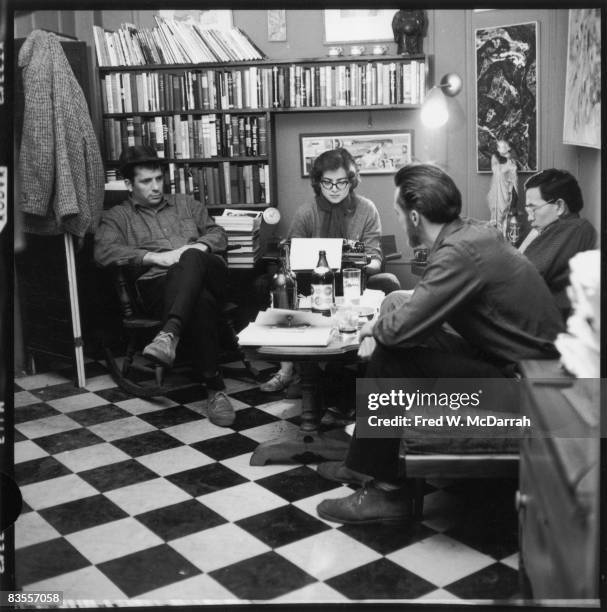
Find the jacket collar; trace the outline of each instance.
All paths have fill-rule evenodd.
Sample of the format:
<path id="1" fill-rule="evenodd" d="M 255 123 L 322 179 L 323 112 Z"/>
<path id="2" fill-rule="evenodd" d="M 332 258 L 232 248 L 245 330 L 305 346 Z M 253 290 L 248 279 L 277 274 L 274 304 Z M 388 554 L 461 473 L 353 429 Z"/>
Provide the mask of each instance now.
<path id="1" fill-rule="evenodd" d="M 463 226 L 464 222 L 460 216 L 454 220 L 448 223 L 444 224 L 439 233 L 434 243 L 428 252 L 428 257 L 435 251 L 436 251 L 445 239 Z"/>

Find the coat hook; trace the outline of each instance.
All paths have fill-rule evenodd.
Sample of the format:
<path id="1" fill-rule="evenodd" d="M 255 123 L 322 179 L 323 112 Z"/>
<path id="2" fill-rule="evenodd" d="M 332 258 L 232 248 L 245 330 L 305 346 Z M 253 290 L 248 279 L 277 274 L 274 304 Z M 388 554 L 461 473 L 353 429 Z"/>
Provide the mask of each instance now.
<path id="1" fill-rule="evenodd" d="M 372 114 L 370 110 L 368 113 L 368 117 L 367 126 L 368 128 L 372 128 L 373 127 L 373 123 Z"/>

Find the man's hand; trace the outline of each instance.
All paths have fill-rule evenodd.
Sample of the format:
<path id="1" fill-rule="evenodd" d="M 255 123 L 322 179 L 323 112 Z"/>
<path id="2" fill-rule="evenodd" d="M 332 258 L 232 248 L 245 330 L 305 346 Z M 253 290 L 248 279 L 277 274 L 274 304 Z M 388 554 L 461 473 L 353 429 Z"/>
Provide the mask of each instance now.
<path id="1" fill-rule="evenodd" d="M 359 337 L 361 340 L 366 337 L 372 336 L 375 323 L 375 319 L 373 319 L 373 320 L 366 323 L 365 323 L 359 331 Z"/>
<path id="2" fill-rule="evenodd" d="M 204 252 L 208 252 L 210 250 L 207 244 L 198 242 L 190 244 L 187 244 L 180 248 L 181 252 L 185 251 L 185 250 L 194 248 L 195 249 L 200 250 Z"/>
<path id="3" fill-rule="evenodd" d="M 366 336 L 361 342 L 359 346 L 358 352 L 358 356 L 361 360 L 365 361 L 369 360 L 376 347 L 376 340 L 371 336 Z"/>
<path id="4" fill-rule="evenodd" d="M 143 264 L 147 265 L 163 267 L 169 267 L 178 260 L 178 255 L 175 259 L 175 251 L 167 251 L 163 252 L 150 252 L 146 253 L 142 260 Z"/>
<path id="5" fill-rule="evenodd" d="M 209 250 L 208 245 L 201 243 L 194 243 L 192 244 L 188 244 L 174 250 L 162 252 L 149 252 L 144 256 L 143 261 L 144 264 L 160 266 L 161 267 L 169 267 L 178 262 L 183 252 L 189 249 L 194 248 L 205 252 Z"/>
<path id="6" fill-rule="evenodd" d="M 364 267 L 364 271 L 367 276 L 371 276 L 380 272 L 381 268 L 381 262 L 377 259 L 371 259 L 370 263 Z"/>

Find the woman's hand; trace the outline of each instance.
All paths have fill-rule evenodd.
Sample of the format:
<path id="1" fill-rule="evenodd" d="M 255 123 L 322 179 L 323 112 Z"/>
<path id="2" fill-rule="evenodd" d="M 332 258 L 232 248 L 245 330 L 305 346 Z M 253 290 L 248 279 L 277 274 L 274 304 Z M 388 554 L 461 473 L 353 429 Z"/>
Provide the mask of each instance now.
<path id="1" fill-rule="evenodd" d="M 364 271 L 367 276 L 371 276 L 380 272 L 381 270 L 381 262 L 377 259 L 372 259 L 369 264 L 364 267 Z"/>

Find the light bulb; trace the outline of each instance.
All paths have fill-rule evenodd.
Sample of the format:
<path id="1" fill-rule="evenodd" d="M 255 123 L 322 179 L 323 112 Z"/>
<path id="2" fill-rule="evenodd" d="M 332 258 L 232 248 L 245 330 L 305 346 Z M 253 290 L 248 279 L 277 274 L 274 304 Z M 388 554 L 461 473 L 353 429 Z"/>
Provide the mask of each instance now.
<path id="1" fill-rule="evenodd" d="M 431 90 L 423 104 L 421 112 L 421 120 L 424 126 L 431 128 L 437 128 L 445 125 L 449 117 L 448 110 L 445 97 L 440 87 L 435 86 Z"/>

